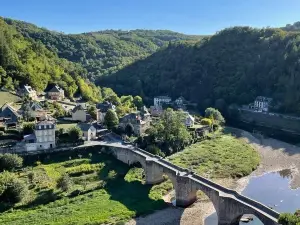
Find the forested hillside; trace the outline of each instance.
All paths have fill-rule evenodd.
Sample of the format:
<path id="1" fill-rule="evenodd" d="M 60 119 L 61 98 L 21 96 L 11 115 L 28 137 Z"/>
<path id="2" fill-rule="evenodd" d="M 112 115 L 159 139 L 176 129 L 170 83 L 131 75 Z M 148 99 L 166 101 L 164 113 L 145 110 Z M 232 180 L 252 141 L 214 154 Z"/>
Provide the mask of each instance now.
<path id="1" fill-rule="evenodd" d="M 182 42 L 172 43 L 145 59 L 137 62 L 110 76 L 105 76 L 99 80 L 99 84 L 110 86 L 120 93 L 125 94 L 129 93 L 143 96 L 152 97 L 156 95 L 167 94 L 173 97 L 183 96 L 205 107 L 217 104 L 229 104 L 234 103 L 243 104 L 253 102 L 256 96 L 261 95 L 269 96 L 281 103 L 280 111 L 300 114 L 300 34 L 292 32 L 286 32 L 280 29 L 255 29 L 247 27 L 236 27 L 226 29 L 211 37 L 197 42 Z"/>
<path id="2" fill-rule="evenodd" d="M 5 19 L 5 21 L 13 26 L 26 37 L 29 37 L 37 41 L 41 41 L 47 48 L 58 55 L 58 56 L 80 64 L 88 71 L 88 77 L 91 81 L 95 81 L 99 77 L 103 75 L 108 75 L 116 72 L 139 59 L 145 58 L 159 49 L 170 41 L 197 39 L 200 39 L 200 36 L 190 36 L 166 30 L 136 30 L 130 31 L 110 30 L 80 34 L 72 34 L 68 35 L 61 33 L 50 31 L 46 29 L 40 28 L 32 24 L 9 19 Z"/>
<path id="3" fill-rule="evenodd" d="M 27 83 L 31 85 L 38 91 L 42 91 L 46 88 L 48 84 L 56 83 L 63 87 L 66 92 L 67 96 L 72 97 L 77 92 L 81 92 L 82 95 L 85 95 L 87 100 L 95 101 L 99 100 L 99 89 L 93 84 L 85 81 L 84 76 L 88 73 L 81 65 L 73 63 L 67 60 L 59 58 L 56 54 L 50 51 L 43 45 L 41 41 L 35 41 L 29 38 L 25 37 L 12 26 L 9 26 L 4 20 L 0 18 L 0 86 L 4 86 L 6 89 L 13 90 Z"/>

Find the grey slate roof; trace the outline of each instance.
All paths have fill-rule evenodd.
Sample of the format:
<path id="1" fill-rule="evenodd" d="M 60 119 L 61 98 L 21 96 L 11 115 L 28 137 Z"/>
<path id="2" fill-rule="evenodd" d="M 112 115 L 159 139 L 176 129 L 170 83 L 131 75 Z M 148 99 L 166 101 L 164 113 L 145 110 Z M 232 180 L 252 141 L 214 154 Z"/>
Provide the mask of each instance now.
<path id="1" fill-rule="evenodd" d="M 80 104 L 76 106 L 75 106 L 72 111 L 72 113 L 74 113 L 79 110 L 85 110 L 81 104 Z"/>
<path id="2" fill-rule="evenodd" d="M 56 85 L 52 87 L 48 92 L 60 92 L 63 90 L 57 85 Z"/>
<path id="3" fill-rule="evenodd" d="M 42 130 L 55 129 L 55 124 L 51 121 L 42 121 L 40 122 L 35 125 L 35 129 L 38 130 Z"/>
<path id="4" fill-rule="evenodd" d="M 96 108 L 102 112 L 106 112 L 110 109 L 114 109 L 114 105 L 112 103 L 105 101 L 107 102 L 99 103 L 96 105 Z"/>
<path id="5" fill-rule="evenodd" d="M 92 127 L 94 126 L 91 124 L 86 123 L 82 123 L 77 126 L 83 131 L 87 131 Z"/>

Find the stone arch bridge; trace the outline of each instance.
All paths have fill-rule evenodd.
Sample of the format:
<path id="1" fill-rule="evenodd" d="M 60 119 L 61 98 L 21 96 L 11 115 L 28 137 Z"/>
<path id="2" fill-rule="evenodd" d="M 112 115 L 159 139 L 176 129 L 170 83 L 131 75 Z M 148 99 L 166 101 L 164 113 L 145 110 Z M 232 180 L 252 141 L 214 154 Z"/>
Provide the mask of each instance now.
<path id="1" fill-rule="evenodd" d="M 233 190 L 224 187 L 192 172 L 191 171 L 177 166 L 168 161 L 163 159 L 159 156 L 155 156 L 143 150 L 130 145 L 123 145 L 119 143 L 115 144 L 103 143 L 99 142 L 98 144 L 92 144 L 102 146 L 102 149 L 111 153 L 119 160 L 129 165 L 136 163 L 140 163 L 144 169 L 146 177 L 146 183 L 151 184 L 156 184 L 162 182 L 165 174 L 172 181 L 176 196 L 176 205 L 182 207 L 186 207 L 193 203 L 196 199 L 196 192 L 199 190 L 205 193 L 212 202 L 218 215 L 218 225 L 234 225 L 239 224 L 240 218 L 245 214 L 252 214 L 259 218 L 264 225 L 274 225 L 278 224 L 279 213 L 261 203 L 242 195 Z"/>

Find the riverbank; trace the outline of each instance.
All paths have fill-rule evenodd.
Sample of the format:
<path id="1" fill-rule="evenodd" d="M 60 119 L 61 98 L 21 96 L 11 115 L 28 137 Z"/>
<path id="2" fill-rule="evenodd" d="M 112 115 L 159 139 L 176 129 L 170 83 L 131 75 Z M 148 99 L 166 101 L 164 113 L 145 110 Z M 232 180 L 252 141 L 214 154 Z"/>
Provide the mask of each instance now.
<path id="1" fill-rule="evenodd" d="M 250 133 L 236 128 L 227 128 L 239 138 L 252 145 L 258 152 L 261 158 L 260 166 L 252 173 L 250 175 L 237 180 L 227 179 L 217 180 L 217 182 L 228 187 L 240 192 L 246 187 L 250 178 L 254 176 L 260 176 L 266 173 L 288 169 L 292 170 L 291 188 L 300 188 L 300 177 L 299 173 L 300 169 L 300 147 L 295 146 L 281 141 L 260 136 L 254 136 Z M 213 205 L 210 201 L 200 199 L 190 207 L 184 209 L 171 206 L 168 208 L 154 213 L 145 217 L 140 217 L 130 221 L 126 225 L 144 225 L 148 224 L 165 225 L 180 225 L 203 225 L 206 217 L 210 215 L 215 211 Z"/>

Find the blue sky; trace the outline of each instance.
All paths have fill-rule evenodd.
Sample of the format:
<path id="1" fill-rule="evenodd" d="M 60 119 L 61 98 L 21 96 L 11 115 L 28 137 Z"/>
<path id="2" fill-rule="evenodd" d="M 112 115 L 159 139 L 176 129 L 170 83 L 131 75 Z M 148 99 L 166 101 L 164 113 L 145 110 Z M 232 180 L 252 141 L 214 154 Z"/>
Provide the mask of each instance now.
<path id="1" fill-rule="evenodd" d="M 283 26 L 288 23 L 292 23 L 296 21 L 300 21 L 300 0 L 146 0 L 37 0 L 9 0 L 7 1 L 2 1 L 0 7 L 0 16 L 27 21 L 46 28 L 67 33 L 77 33 L 109 29 L 121 29 L 125 30 L 134 29 L 166 29 L 180 32 L 188 34 L 212 34 L 224 28 L 239 25 L 247 25 L 257 27 L 264 27 L 269 26 L 274 27 Z"/>

